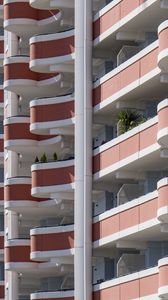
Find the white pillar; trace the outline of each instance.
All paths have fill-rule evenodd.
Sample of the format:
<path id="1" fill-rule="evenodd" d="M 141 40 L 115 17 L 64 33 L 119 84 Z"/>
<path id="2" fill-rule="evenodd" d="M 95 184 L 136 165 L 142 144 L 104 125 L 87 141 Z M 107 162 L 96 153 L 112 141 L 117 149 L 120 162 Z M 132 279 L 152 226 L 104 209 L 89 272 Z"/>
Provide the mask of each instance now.
<path id="1" fill-rule="evenodd" d="M 18 300 L 18 275 L 17 273 L 12 271 L 7 271 L 9 272 L 8 277 L 8 291 L 7 295 L 8 293 L 7 299 L 12 300 Z"/>
<path id="2" fill-rule="evenodd" d="M 75 300 L 92 300 L 92 234 L 91 230 L 92 226 L 92 66 L 92 1 L 88 0 L 75 0 Z"/>

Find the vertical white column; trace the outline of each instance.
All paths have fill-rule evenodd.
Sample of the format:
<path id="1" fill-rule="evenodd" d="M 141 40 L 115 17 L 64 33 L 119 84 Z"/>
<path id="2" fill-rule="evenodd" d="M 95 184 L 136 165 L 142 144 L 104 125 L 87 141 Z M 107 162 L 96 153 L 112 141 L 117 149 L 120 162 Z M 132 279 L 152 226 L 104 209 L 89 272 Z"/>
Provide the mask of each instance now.
<path id="1" fill-rule="evenodd" d="M 8 295 L 7 295 L 9 300 L 18 300 L 18 274 L 15 272 L 9 272 L 8 279 Z"/>
<path id="2" fill-rule="evenodd" d="M 92 66 L 92 0 L 75 0 L 75 300 L 92 300 L 92 294 L 92 230 L 91 232 L 92 224 Z"/>

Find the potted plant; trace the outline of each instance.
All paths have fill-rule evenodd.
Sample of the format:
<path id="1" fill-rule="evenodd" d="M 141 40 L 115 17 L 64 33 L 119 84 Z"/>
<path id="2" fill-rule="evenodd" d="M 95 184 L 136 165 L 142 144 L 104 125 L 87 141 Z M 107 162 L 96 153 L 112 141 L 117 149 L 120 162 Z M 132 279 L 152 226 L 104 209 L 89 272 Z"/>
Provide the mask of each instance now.
<path id="1" fill-rule="evenodd" d="M 58 159 L 57 153 L 55 152 L 54 151 L 53 157 L 54 161 L 57 161 Z"/>
<path id="2" fill-rule="evenodd" d="M 42 163 L 46 163 L 47 162 L 47 158 L 45 153 L 43 153 L 43 155 L 41 157 L 40 162 Z"/>
<path id="3" fill-rule="evenodd" d="M 35 161 L 33 162 L 38 163 L 39 161 L 39 160 L 37 156 L 35 157 Z"/>
<path id="4" fill-rule="evenodd" d="M 122 134 L 129 130 L 130 130 L 137 126 L 145 121 L 144 117 L 139 113 L 135 111 L 127 110 L 122 110 L 124 111 L 120 111 L 118 115 L 118 130 L 119 134 Z"/>

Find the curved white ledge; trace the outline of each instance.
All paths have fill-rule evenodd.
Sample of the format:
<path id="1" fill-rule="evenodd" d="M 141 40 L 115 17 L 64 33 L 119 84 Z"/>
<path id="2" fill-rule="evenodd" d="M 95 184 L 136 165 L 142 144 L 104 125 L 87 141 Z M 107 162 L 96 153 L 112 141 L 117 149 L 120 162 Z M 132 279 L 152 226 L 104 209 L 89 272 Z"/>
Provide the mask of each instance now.
<path id="1" fill-rule="evenodd" d="M 29 0 L 31 6 L 38 9 L 52 9 L 56 8 L 63 9 L 71 9 L 69 8 L 73 9 L 74 7 L 74 0 L 42 0 L 44 1 L 38 0 Z"/>
<path id="2" fill-rule="evenodd" d="M 40 106 L 54 104 L 65 103 L 71 101 L 75 100 L 74 99 L 74 94 L 68 94 L 70 95 L 65 95 L 57 97 L 43 98 L 35 99 L 30 102 L 30 108 L 36 106 Z"/>
<path id="3" fill-rule="evenodd" d="M 168 127 L 165 128 L 161 129 L 160 129 L 157 134 L 157 140 L 159 144 L 165 147 L 167 147 L 168 143 Z"/>
<path id="4" fill-rule="evenodd" d="M 68 118 L 70 119 L 66 119 L 57 121 L 51 121 L 41 122 L 31 123 L 30 127 L 30 131 L 35 134 L 45 134 L 68 135 L 74 135 L 74 130 L 75 118 Z"/>
<path id="5" fill-rule="evenodd" d="M 4 125 L 15 124 L 30 123 L 30 117 L 24 116 L 12 116 L 10 117 L 5 119 L 4 121 Z"/>
<path id="6" fill-rule="evenodd" d="M 66 226 L 61 226 L 49 227 L 45 227 L 35 228 L 30 230 L 30 235 L 42 235 L 47 234 L 58 233 L 62 233 L 74 231 L 74 225 L 64 225 Z"/>
<path id="7" fill-rule="evenodd" d="M 157 189 L 161 188 L 162 187 L 168 185 L 168 177 L 166 177 L 162 179 L 157 182 Z"/>
<path id="8" fill-rule="evenodd" d="M 164 30 L 164 29 L 168 27 L 168 20 L 165 20 L 165 21 L 161 23 L 158 27 L 158 34 L 160 34 L 160 32 Z"/>
<path id="9" fill-rule="evenodd" d="M 158 104 L 157 108 L 157 112 L 158 112 L 162 109 L 166 107 L 168 107 L 168 98 L 165 99 Z"/>
<path id="10" fill-rule="evenodd" d="M 71 54 L 48 58 L 34 59 L 36 60 L 30 60 L 30 68 L 32 71 L 43 72 L 50 72 L 73 73 L 74 71 L 74 67 L 73 63 L 75 56 L 75 54 L 73 53 Z"/>
<path id="11" fill-rule="evenodd" d="M 21 246 L 30 246 L 30 239 L 10 239 L 12 240 L 7 240 L 5 243 L 5 247 Z"/>
<path id="12" fill-rule="evenodd" d="M 32 293 L 31 296 L 31 300 L 41 299 L 45 299 L 45 298 L 49 299 L 53 300 L 51 299 L 57 299 L 55 298 L 61 299 L 59 298 L 63 299 L 66 298 L 66 299 L 70 297 L 74 297 L 74 291 L 70 290 L 71 291 L 64 291 L 50 292 L 46 292 L 48 291 L 42 292 L 43 291 L 36 293 Z"/>
<path id="13" fill-rule="evenodd" d="M 158 57 L 158 65 L 161 70 L 167 72 L 168 70 L 168 47 L 163 50 L 159 52 Z"/>
<path id="14" fill-rule="evenodd" d="M 73 36 L 74 36 L 75 32 L 73 28 L 72 30 L 69 30 L 57 33 L 45 34 L 34 36 L 30 38 L 29 43 L 31 45 L 33 43 L 43 42 L 52 41 L 63 39 Z M 64 0 L 62 0 L 63 3 Z"/>
<path id="15" fill-rule="evenodd" d="M 75 185 L 76 184 L 72 183 L 70 184 L 66 184 L 56 185 L 40 187 L 32 188 L 31 191 L 32 196 L 36 197 L 45 198 L 50 195 L 53 194 L 60 192 L 60 193 L 63 192 L 68 192 L 73 190 Z"/>
<path id="16" fill-rule="evenodd" d="M 38 264 L 35 262 L 12 262 L 10 263 L 5 263 L 5 270 L 17 271 L 15 272 L 22 270 L 22 271 L 26 271 L 31 270 L 31 271 L 36 268 L 37 268 Z"/>
<path id="17" fill-rule="evenodd" d="M 31 260 L 41 260 L 39 261 L 43 260 L 56 257 L 61 257 L 63 258 L 69 256 L 74 256 L 75 250 L 74 248 L 69 248 L 71 249 L 61 250 L 53 250 L 43 251 L 39 251 L 31 252 L 30 255 Z"/>
<path id="18" fill-rule="evenodd" d="M 62 168 L 72 166 L 74 166 L 74 159 L 71 160 L 59 161 L 54 162 L 50 162 L 33 164 L 31 167 L 31 172 L 34 171 L 38 170 L 53 169 Z"/>
<path id="19" fill-rule="evenodd" d="M 30 186 L 31 182 L 31 178 L 21 177 L 13 177 L 5 179 L 4 184 L 5 186 L 8 185 L 25 184 L 29 184 Z"/>
<path id="20" fill-rule="evenodd" d="M 27 56 L 23 56 L 17 55 L 19 56 L 12 56 L 5 59 L 4 60 L 4 65 L 12 64 L 17 63 L 29 63 L 30 59 L 31 58 Z"/>

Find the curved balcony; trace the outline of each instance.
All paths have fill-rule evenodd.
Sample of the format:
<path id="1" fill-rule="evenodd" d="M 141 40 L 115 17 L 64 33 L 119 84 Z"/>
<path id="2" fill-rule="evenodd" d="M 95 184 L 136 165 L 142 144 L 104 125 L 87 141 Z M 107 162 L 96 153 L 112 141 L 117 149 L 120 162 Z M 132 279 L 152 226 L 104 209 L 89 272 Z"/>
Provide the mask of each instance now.
<path id="1" fill-rule="evenodd" d="M 35 34 L 47 32 L 55 32 L 55 26 L 58 26 L 58 21 L 60 20 L 61 16 L 60 12 L 57 10 L 40 11 L 33 8 L 29 5 L 29 0 L 23 1 L 16 0 L 12 2 L 9 0 L 5 0 L 4 3 L 4 29 L 8 31 L 14 32 L 17 36 L 21 37 L 25 37 L 25 35 L 28 39 L 29 37 Z"/>
<path id="2" fill-rule="evenodd" d="M 74 70 L 74 66 L 73 62 L 74 56 L 74 30 L 68 30 L 63 32 L 52 34 L 45 35 L 35 36 L 30 39 L 30 67 L 32 71 L 39 72 L 49 73 L 50 72 L 68 73 L 72 74 Z"/>
<path id="3" fill-rule="evenodd" d="M 44 163 L 39 163 L 32 165 L 31 169 L 32 175 L 32 190 L 31 192 L 33 197 L 47 198 L 47 197 L 51 198 L 55 198 L 55 194 L 62 192 L 68 193 L 73 191 L 74 185 L 74 160 L 69 160 Z"/>
<path id="4" fill-rule="evenodd" d="M 167 43 L 168 35 L 168 20 L 166 20 L 158 27 L 159 45 L 158 63 L 159 68 L 164 72 L 167 72 L 168 70 L 168 41 Z"/>
<path id="5" fill-rule="evenodd" d="M 5 208 L 9 210 L 19 211 L 23 211 L 35 208 L 41 200 L 42 199 L 35 198 L 31 196 L 31 178 L 29 177 L 19 176 L 21 177 L 14 177 L 6 179 L 5 182 L 4 192 L 5 196 Z"/>
<path id="6" fill-rule="evenodd" d="M 31 252 L 30 256 L 32 260 L 38 261 L 49 260 L 50 258 L 57 257 L 63 257 L 72 256 L 74 253 L 74 226 L 72 225 L 66 225 L 66 226 L 39 228 L 33 229 L 30 231 L 31 241 Z"/>
<path id="7" fill-rule="evenodd" d="M 29 57 L 25 56 L 14 56 L 8 58 L 4 60 L 4 89 L 10 91 L 27 98 L 31 99 L 35 97 L 46 96 L 55 96 L 55 87 L 60 87 L 61 83 L 61 75 L 57 74 L 37 74 L 29 69 Z"/>
<path id="8" fill-rule="evenodd" d="M 158 143 L 164 147 L 167 147 L 168 145 L 168 120 L 167 116 L 168 112 L 168 99 L 166 99 L 159 103 L 159 104 L 157 108 L 158 114 L 158 130 L 157 139 Z"/>
<path id="9" fill-rule="evenodd" d="M 168 295 L 168 258 L 166 257 L 164 258 L 159 260 L 159 265 L 158 263 L 159 269 L 159 283 L 158 294 L 159 298 L 167 299 Z"/>
<path id="10" fill-rule="evenodd" d="M 61 96 L 52 98 L 47 98 L 34 100 L 30 102 L 30 113 L 31 119 L 30 132 L 37 134 L 47 134 L 70 135 L 74 135 L 74 97 L 71 93 L 70 95 Z"/>
<path id="11" fill-rule="evenodd" d="M 162 223 L 167 223 L 168 221 L 168 178 L 163 178 L 162 180 L 158 181 L 157 187 L 158 191 L 158 209 L 157 214 L 159 221 L 164 222 Z"/>
<path id="12" fill-rule="evenodd" d="M 57 291 L 53 292 L 41 291 L 34 293 L 31 294 L 31 300 L 39 299 L 40 300 L 44 299 L 51 300 L 56 299 L 60 300 L 61 299 L 70 300 L 74 300 L 74 291 L 70 290 L 66 290 L 68 291 Z"/>
<path id="13" fill-rule="evenodd" d="M 21 151 L 22 147 L 29 147 L 36 146 L 36 135 L 31 134 L 29 129 L 30 123 L 30 118 L 26 116 L 18 116 L 14 117 L 10 117 L 6 119 L 5 118 L 4 125 L 5 147 L 7 149 L 13 151 Z"/>
<path id="14" fill-rule="evenodd" d="M 31 262 L 30 257 L 30 240 L 20 239 L 12 239 L 5 242 L 5 269 L 8 270 L 18 271 L 23 270 L 27 271 L 35 267 L 37 263 Z"/>

